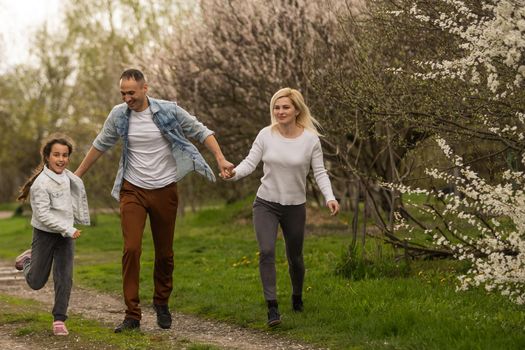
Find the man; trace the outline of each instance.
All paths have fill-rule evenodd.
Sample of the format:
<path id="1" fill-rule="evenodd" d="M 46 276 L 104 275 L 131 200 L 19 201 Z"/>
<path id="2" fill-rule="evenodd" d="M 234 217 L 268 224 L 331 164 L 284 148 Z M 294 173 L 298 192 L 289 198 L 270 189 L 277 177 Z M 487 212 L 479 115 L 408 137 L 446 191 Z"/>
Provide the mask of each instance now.
<path id="1" fill-rule="evenodd" d="M 123 291 L 127 308 L 124 321 L 116 327 L 115 332 L 140 328 L 141 313 L 139 295 L 139 281 L 141 246 L 142 238 L 147 216 L 149 216 L 155 250 L 154 281 L 154 293 L 153 302 L 157 315 L 157 322 L 160 327 L 166 329 L 171 327 L 172 318 L 168 306 L 168 300 L 172 290 L 173 254 L 173 241 L 178 201 L 177 184 L 186 174 L 194 170 L 214 182 L 215 177 L 211 169 L 197 149 L 186 137 L 191 137 L 203 143 L 215 156 L 222 177 L 233 169 L 233 164 L 225 159 L 212 132 L 190 114 L 173 102 L 154 99 L 147 95 L 148 86 L 142 72 L 135 69 L 128 69 L 121 74 L 120 87 L 123 103 L 114 107 L 107 118 L 101 131 L 95 139 L 92 146 L 76 171 L 77 176 L 82 177 L 103 153 L 113 146 L 119 139 L 123 139 L 123 148 L 119 167 L 111 195 L 120 201 L 121 226 L 124 242 L 124 248 L 122 261 Z"/>

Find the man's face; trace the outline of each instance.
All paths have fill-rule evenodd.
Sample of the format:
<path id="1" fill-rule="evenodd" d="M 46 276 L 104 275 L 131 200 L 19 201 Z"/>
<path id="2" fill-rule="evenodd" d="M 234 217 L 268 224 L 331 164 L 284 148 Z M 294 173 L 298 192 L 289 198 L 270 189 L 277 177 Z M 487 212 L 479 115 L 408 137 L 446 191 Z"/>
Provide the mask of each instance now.
<path id="1" fill-rule="evenodd" d="M 120 88 L 122 99 L 128 106 L 132 110 L 139 112 L 145 110 L 148 106 L 147 98 L 146 96 L 148 85 L 143 81 L 137 81 L 133 79 L 120 79 Z"/>

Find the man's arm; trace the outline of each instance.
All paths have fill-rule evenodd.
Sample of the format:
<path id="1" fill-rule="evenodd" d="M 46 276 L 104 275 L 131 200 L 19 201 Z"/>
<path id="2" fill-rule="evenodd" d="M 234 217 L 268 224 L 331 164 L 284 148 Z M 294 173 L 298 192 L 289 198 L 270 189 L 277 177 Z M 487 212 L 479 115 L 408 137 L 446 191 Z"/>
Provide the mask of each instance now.
<path id="1" fill-rule="evenodd" d="M 88 171 L 91 167 L 100 157 L 104 152 L 100 151 L 94 147 L 92 146 L 84 158 L 79 166 L 74 173 L 75 173 L 76 176 L 81 177 Z"/>
<path id="2" fill-rule="evenodd" d="M 226 160 L 214 135 L 210 135 L 204 140 L 204 144 L 208 149 L 214 155 L 217 162 L 218 168 L 219 168 L 221 177 L 228 177 L 235 166 L 233 164 Z"/>

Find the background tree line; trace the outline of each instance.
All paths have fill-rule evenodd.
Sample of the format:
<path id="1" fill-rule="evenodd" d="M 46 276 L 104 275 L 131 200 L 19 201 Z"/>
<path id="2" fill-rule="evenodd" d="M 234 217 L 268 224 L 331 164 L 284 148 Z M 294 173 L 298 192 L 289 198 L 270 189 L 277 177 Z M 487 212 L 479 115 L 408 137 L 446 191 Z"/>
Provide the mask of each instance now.
<path id="1" fill-rule="evenodd" d="M 421 21 L 413 14 L 416 5 L 420 15 L 436 20 L 444 13 L 458 13 L 457 5 L 450 1 L 377 0 L 373 1 L 332 0 L 321 2 L 301 0 L 274 0 L 267 2 L 252 0 L 203 0 L 196 2 L 177 0 L 142 1 L 138 0 L 80 0 L 66 2 L 62 31 L 50 33 L 43 29 L 36 34 L 32 49 L 38 63 L 17 66 L 4 73 L 0 82 L 1 145 L 0 150 L 0 201 L 12 201 L 17 189 L 39 161 L 38 149 L 42 138 L 56 129 L 67 133 L 78 143 L 71 169 L 80 161 L 113 105 L 120 102 L 117 80 L 124 67 L 141 67 L 149 79 L 152 96 L 174 100 L 214 130 L 228 159 L 237 163 L 246 155 L 258 131 L 269 122 L 269 99 L 279 87 L 289 86 L 301 89 L 313 113 L 323 125 L 323 146 L 336 194 L 354 221 L 347 222 L 355 238 L 367 232 L 366 222 L 373 220 L 388 241 L 398 245 L 393 228 L 395 212 L 404 209 L 401 194 L 380 185 L 384 183 L 400 183 L 440 189 L 449 185 L 425 175 L 423 169 L 435 164 L 454 174 L 455 169 L 440 153 L 433 140 L 435 135 L 442 135 L 473 169 L 492 182 L 499 182 L 504 169 L 520 169 L 523 142 L 515 137 L 491 131 L 491 126 L 515 125 L 515 114 L 524 110 L 523 88 L 496 100 L 489 86 L 472 83 L 472 79 L 439 78 L 413 79 L 427 71 L 423 62 L 452 60 L 462 57 L 466 50 L 460 37 L 431 21 Z M 233 201 L 255 191 L 259 176 L 253 176 L 239 183 L 210 184 L 194 175 L 183 180 L 181 202 L 194 208 L 212 201 Z M 93 203 L 101 208 L 116 205 L 109 195 L 120 153 L 118 147 L 101 159 L 85 179 Z M 492 15 L 480 1 L 463 1 L 469 10 L 481 18 Z M 499 77 L 511 79 L 513 70 L 500 63 Z M 322 204 L 311 178 L 309 184 L 310 197 Z"/>

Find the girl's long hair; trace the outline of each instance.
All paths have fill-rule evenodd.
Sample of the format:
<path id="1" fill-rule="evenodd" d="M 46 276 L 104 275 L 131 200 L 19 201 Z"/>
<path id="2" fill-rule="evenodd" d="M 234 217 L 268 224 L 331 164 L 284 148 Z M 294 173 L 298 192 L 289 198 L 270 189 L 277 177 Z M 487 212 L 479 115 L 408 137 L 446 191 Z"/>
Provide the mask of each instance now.
<path id="1" fill-rule="evenodd" d="M 43 170 L 44 166 L 48 166 L 48 161 L 51 151 L 53 144 L 60 144 L 68 147 L 70 156 L 73 151 L 73 144 L 70 138 L 65 135 L 61 134 L 53 134 L 44 140 L 44 141 L 40 151 L 41 157 L 41 161 L 39 165 L 33 170 L 32 174 L 26 181 L 24 185 L 20 188 L 19 193 L 17 200 L 24 201 L 28 198 L 30 189 L 33 183 L 38 176 Z"/>
<path id="2" fill-rule="evenodd" d="M 274 105 L 279 98 L 286 97 L 290 98 L 295 108 L 299 113 L 296 119 L 297 125 L 309 130 L 320 137 L 321 135 L 318 130 L 321 126 L 319 122 L 312 116 L 308 107 L 306 104 L 302 95 L 298 90 L 287 87 L 279 90 L 275 93 L 271 99 L 270 105 L 271 121 L 272 128 L 278 124 L 273 112 Z"/>

